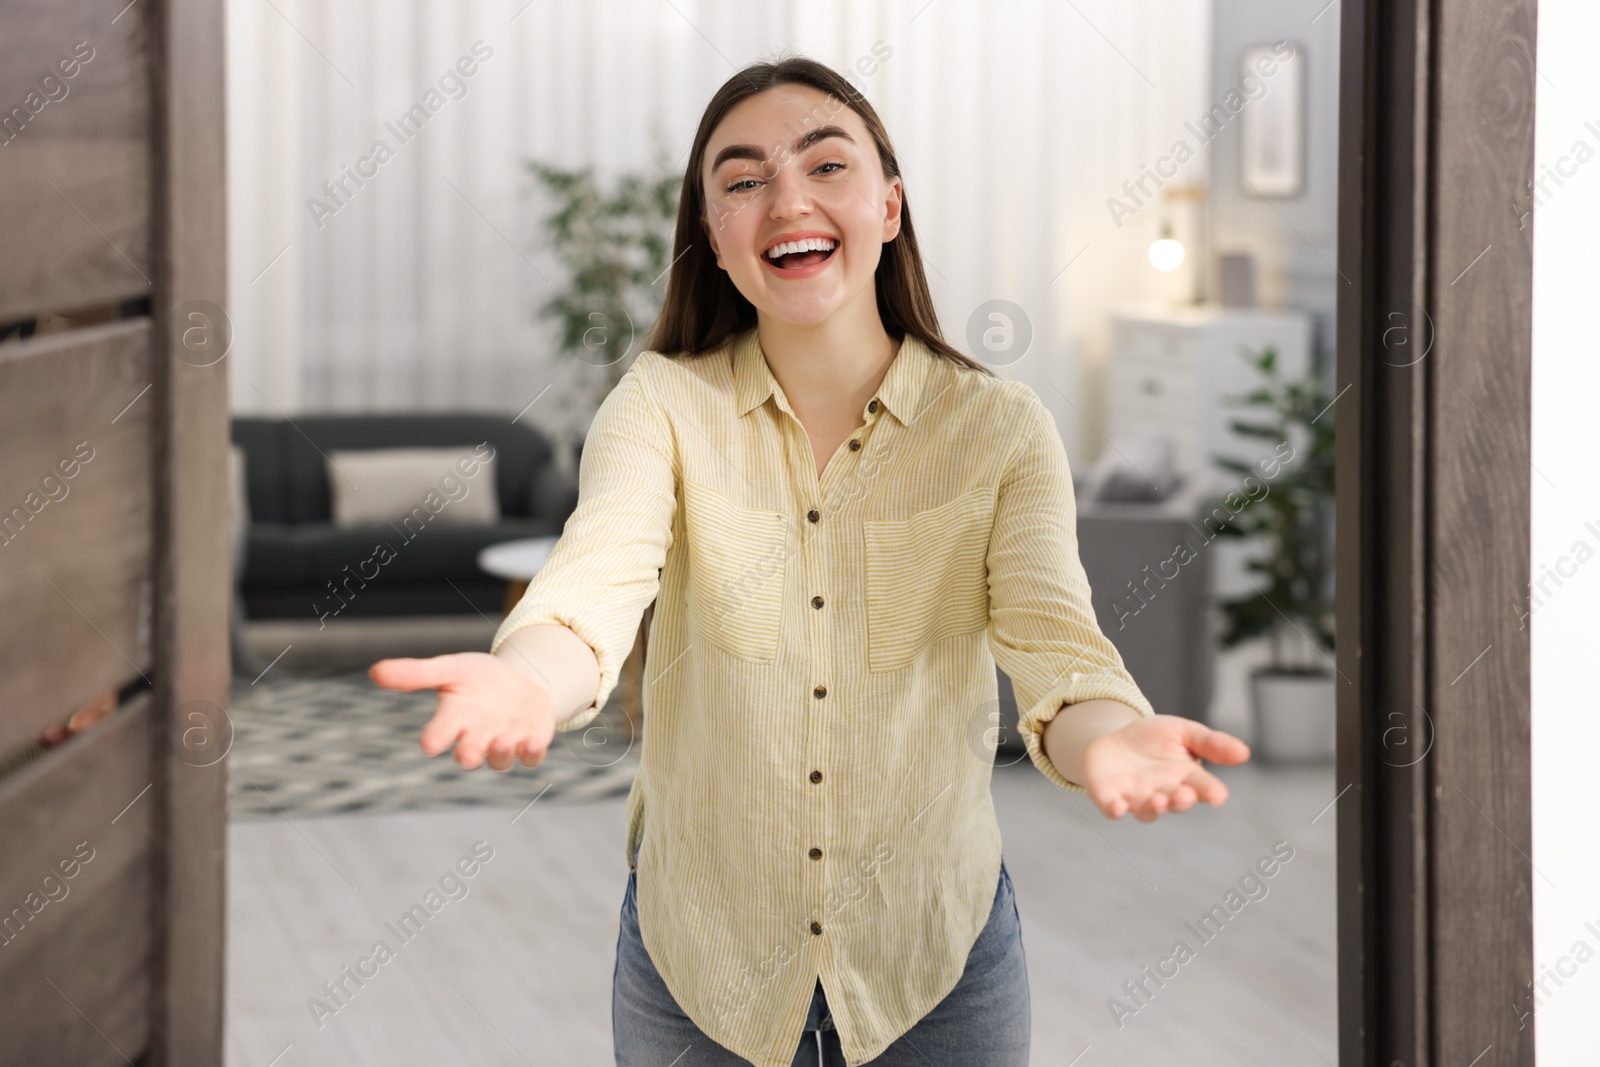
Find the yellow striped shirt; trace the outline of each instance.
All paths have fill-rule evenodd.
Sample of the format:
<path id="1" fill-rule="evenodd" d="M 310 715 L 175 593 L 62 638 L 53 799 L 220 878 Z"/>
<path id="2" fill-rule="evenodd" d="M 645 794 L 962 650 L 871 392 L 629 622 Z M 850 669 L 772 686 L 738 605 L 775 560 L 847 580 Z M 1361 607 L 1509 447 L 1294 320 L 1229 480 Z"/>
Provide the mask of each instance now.
<path id="1" fill-rule="evenodd" d="M 668 988 L 690 1019 L 716 1041 L 762 1067 L 789 1067 L 819 976 L 848 1062 L 872 1059 L 952 990 L 993 904 L 1002 846 L 990 794 L 998 703 L 996 662 L 1012 680 L 1029 757 L 1057 787 L 1080 791 L 1051 765 L 1039 742 L 1042 728 L 1062 705 L 1104 696 L 1155 713 L 1096 622 L 1077 548 L 1072 478 L 1056 424 L 1031 388 L 955 365 L 908 334 L 856 430 L 817 474 L 806 432 L 769 368 L 753 327 L 700 357 L 642 352 L 596 412 L 581 455 L 579 501 L 552 553 L 493 641 L 529 624 L 565 624 L 594 648 L 601 676 L 594 703 L 560 726 L 583 728 L 611 695 L 644 609 L 655 599 L 646 675 L 641 769 L 628 797 L 626 856 L 638 851 L 637 904 L 642 938 Z"/>

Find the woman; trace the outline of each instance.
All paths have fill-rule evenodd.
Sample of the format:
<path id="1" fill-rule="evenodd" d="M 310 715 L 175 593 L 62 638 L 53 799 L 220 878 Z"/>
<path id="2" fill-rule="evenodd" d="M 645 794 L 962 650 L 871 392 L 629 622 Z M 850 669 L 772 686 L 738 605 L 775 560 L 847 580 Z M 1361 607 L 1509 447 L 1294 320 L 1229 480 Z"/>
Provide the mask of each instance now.
<path id="1" fill-rule="evenodd" d="M 729 79 L 710 102 L 689 154 L 665 307 L 644 350 L 599 408 L 584 446 L 578 506 L 546 563 L 485 653 L 377 663 L 372 677 L 391 689 L 437 688 L 441 701 L 420 742 L 430 756 L 453 746 L 462 767 L 538 765 L 557 731 L 584 727 L 611 695 L 643 611 L 654 600 L 645 696 L 648 737 L 628 803 L 628 876 L 614 978 L 613 1021 L 618 1065 L 1027 1064 L 1031 1012 L 1019 922 L 989 793 L 997 661 L 1012 680 L 1030 758 L 1060 788 L 1086 792 L 1104 815 L 1145 820 L 1227 798 L 1225 786 L 1198 762 L 1241 763 L 1249 753 L 1237 738 L 1153 710 L 1096 624 L 1076 546 L 1071 474 L 1055 424 L 1031 389 L 996 377 L 940 339 L 893 150 L 875 111 L 842 76 L 806 58 L 751 66 Z"/>

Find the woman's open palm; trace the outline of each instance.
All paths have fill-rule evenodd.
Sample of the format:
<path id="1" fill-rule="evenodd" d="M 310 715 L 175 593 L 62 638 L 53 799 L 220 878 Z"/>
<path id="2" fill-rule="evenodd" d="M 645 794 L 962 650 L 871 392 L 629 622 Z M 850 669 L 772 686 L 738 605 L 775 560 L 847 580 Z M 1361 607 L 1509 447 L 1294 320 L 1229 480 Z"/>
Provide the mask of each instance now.
<path id="1" fill-rule="evenodd" d="M 436 756 L 454 745 L 456 762 L 468 770 L 486 762 L 496 771 L 507 771 L 516 759 L 531 767 L 541 763 L 556 731 L 552 699 L 542 687 L 489 653 L 467 652 L 425 658 L 398 658 L 379 661 L 370 668 L 369 676 L 378 686 L 399 691 L 436 690 L 440 698 L 434 715 L 421 734 L 420 743 L 425 755 Z"/>
<path id="2" fill-rule="evenodd" d="M 1152 822 L 1164 812 L 1183 812 L 1201 800 L 1219 806 L 1226 801 L 1228 790 L 1218 778 L 1200 765 L 1200 758 L 1221 764 L 1237 764 L 1249 759 L 1249 748 L 1242 740 L 1184 717 L 1158 714 L 1144 717 L 1091 743 L 1084 752 L 1085 787 L 1091 799 L 1109 818 L 1119 818 L 1130 810 L 1140 822 Z"/>

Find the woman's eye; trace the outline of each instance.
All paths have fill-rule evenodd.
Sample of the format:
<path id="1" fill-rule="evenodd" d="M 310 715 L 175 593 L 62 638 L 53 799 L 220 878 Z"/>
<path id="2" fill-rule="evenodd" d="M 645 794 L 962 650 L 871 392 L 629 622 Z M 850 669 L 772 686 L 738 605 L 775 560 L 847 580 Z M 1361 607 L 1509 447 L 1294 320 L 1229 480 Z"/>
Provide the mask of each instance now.
<path id="1" fill-rule="evenodd" d="M 746 191 L 760 183 L 759 179 L 748 178 L 733 182 L 725 186 L 725 192 L 734 193 Z M 835 171 L 828 168 L 836 168 L 841 171 L 847 167 L 844 163 L 836 161 L 830 161 L 816 167 L 812 173 L 831 173 Z"/>

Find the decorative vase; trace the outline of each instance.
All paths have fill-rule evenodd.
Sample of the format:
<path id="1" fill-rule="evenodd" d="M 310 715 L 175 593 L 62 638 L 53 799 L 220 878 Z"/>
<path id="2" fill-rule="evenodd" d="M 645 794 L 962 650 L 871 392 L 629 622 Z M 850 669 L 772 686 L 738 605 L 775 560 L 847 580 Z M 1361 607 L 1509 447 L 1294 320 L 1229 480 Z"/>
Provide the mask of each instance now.
<path id="1" fill-rule="evenodd" d="M 1270 763 L 1317 763 L 1331 761 L 1335 756 L 1336 736 L 1335 692 L 1333 676 L 1327 673 L 1283 672 L 1266 668 L 1252 672 L 1251 683 L 1254 730 L 1253 756 Z"/>

